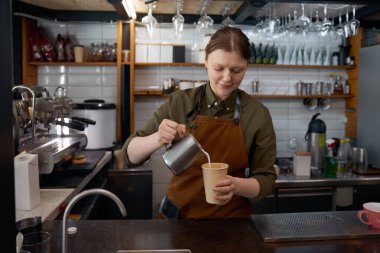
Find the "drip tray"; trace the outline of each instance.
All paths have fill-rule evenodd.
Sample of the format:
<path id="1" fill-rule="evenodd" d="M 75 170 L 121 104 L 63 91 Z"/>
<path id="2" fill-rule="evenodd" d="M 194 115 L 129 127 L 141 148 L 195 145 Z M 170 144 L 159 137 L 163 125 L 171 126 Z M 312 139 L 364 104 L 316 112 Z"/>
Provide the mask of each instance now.
<path id="1" fill-rule="evenodd" d="M 367 238 L 371 238 L 380 237 L 380 229 L 372 229 L 372 227 L 364 224 L 359 221 L 357 217 L 357 211 L 338 211 L 336 212 L 320 212 L 298 213 L 259 214 L 250 216 L 250 220 L 264 242 L 304 241 L 313 240 Z"/>

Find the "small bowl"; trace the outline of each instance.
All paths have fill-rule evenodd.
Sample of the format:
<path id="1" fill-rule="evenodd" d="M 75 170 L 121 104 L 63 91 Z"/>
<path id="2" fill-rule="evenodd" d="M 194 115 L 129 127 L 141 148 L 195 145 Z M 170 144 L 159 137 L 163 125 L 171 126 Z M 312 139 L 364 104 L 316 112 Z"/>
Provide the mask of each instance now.
<path id="1" fill-rule="evenodd" d="M 331 99 L 329 98 L 321 98 L 320 100 L 319 98 L 318 105 L 322 110 L 328 110 L 331 106 Z"/>
<path id="2" fill-rule="evenodd" d="M 309 110 L 315 110 L 318 106 L 318 100 L 315 98 L 305 98 L 303 101 L 304 106 Z"/>

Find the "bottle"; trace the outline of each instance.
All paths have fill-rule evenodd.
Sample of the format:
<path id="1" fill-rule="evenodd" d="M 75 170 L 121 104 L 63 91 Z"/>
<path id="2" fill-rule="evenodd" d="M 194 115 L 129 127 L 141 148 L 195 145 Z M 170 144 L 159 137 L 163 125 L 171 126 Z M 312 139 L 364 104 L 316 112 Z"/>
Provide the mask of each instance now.
<path id="1" fill-rule="evenodd" d="M 345 145 L 345 141 L 344 139 L 340 139 L 340 145 L 337 154 L 337 177 L 343 177 L 346 175 L 347 171 L 347 155 Z"/>
<path id="2" fill-rule="evenodd" d="M 338 76 L 335 78 L 334 87 L 334 94 L 343 94 L 343 86 L 341 82 L 341 78 L 342 77 Z"/>
<path id="3" fill-rule="evenodd" d="M 323 174 L 325 177 L 330 178 L 334 178 L 336 177 L 337 169 L 337 161 L 335 157 L 333 155 L 333 147 L 334 141 L 330 139 L 326 141 L 327 150 L 328 150 L 327 154 L 324 159 Z"/>
<path id="4" fill-rule="evenodd" d="M 350 94 L 350 88 L 348 80 L 346 80 L 344 90 L 344 94 L 348 94 L 346 95 Z"/>
<path id="5" fill-rule="evenodd" d="M 350 139 L 348 138 L 346 138 L 345 141 L 345 147 L 347 155 L 347 171 L 349 175 L 352 173 L 353 167 L 353 152 L 352 147 L 350 143 Z"/>
<path id="6" fill-rule="evenodd" d="M 262 52 L 261 47 L 262 49 L 262 43 L 260 43 L 258 48 L 258 52 L 256 56 L 256 60 L 255 63 L 257 64 L 261 64 L 262 62 Z"/>

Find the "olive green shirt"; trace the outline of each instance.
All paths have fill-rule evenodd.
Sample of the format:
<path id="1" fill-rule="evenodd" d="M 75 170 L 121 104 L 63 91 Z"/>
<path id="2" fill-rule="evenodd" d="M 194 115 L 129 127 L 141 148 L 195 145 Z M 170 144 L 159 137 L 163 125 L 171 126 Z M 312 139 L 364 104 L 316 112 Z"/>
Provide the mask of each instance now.
<path id="1" fill-rule="evenodd" d="M 261 191 L 257 198 L 265 197 L 273 192 L 276 175 L 274 165 L 276 154 L 276 138 L 271 117 L 267 108 L 261 103 L 240 89 L 241 99 L 241 110 L 240 123 L 245 143 L 245 147 L 250 164 L 251 176 L 259 181 Z M 148 121 L 143 129 L 139 130 L 128 138 L 123 146 L 124 153 L 127 154 L 127 148 L 132 138 L 136 136 L 147 136 L 157 132 L 160 125 L 163 119 L 169 119 L 189 127 L 191 123 L 191 119 L 187 118 L 187 114 L 192 110 L 200 98 L 202 86 L 197 88 L 177 91 L 171 94 L 167 100 L 156 110 L 152 118 Z M 219 117 L 233 120 L 237 91 L 236 89 L 229 97 L 222 101 L 218 102 L 209 85 L 207 83 L 205 97 L 202 101 L 199 114 L 212 117 Z M 127 166 L 137 166 L 130 162 L 126 154 Z M 233 146 L 233 140 L 231 142 Z"/>

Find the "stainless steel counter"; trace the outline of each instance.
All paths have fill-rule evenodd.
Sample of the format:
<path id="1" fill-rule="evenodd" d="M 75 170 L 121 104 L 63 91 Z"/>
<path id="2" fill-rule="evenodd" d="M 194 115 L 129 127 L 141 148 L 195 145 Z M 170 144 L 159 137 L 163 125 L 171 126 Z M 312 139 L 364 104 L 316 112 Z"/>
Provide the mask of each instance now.
<path id="1" fill-rule="evenodd" d="M 275 185 L 276 189 L 281 188 L 287 188 L 310 187 L 341 187 L 346 186 L 369 185 L 373 185 L 380 184 L 380 174 L 376 175 L 366 176 L 353 174 L 349 176 L 342 178 L 327 178 L 320 175 L 314 175 L 310 177 L 300 176 L 295 176 L 291 174 L 280 174 L 276 181 Z"/>

